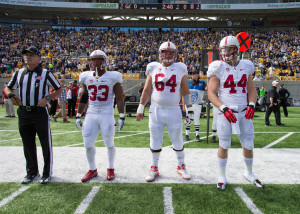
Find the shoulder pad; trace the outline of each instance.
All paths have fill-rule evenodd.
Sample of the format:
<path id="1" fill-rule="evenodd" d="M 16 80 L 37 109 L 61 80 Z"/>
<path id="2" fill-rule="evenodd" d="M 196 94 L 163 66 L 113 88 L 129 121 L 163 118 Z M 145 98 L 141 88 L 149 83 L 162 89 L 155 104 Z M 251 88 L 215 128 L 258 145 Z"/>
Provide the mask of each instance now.
<path id="1" fill-rule="evenodd" d="M 176 65 L 176 67 L 177 65 L 179 69 L 180 67 L 180 69 L 184 74 L 185 75 L 189 74 L 187 72 L 187 68 L 186 64 L 185 64 L 181 62 L 177 62 Z"/>
<path id="2" fill-rule="evenodd" d="M 82 73 L 79 75 L 79 83 L 84 83 L 85 80 L 88 75 L 91 71 L 86 71 Z"/>
<path id="3" fill-rule="evenodd" d="M 255 71 L 255 68 L 253 62 L 249 60 L 242 60 L 240 61 L 244 64 L 242 65 L 245 66 L 246 70 L 250 72 L 248 73 L 251 74 Z"/>
<path id="4" fill-rule="evenodd" d="M 148 64 L 146 70 L 146 74 L 150 74 L 154 68 L 160 65 L 160 63 L 156 62 L 152 62 Z"/>
<path id="5" fill-rule="evenodd" d="M 209 65 L 207 73 L 207 76 L 210 77 L 214 75 L 216 75 L 216 74 L 219 70 L 220 67 L 222 63 L 223 62 L 219 60 L 215 60 L 217 61 L 214 61 Z"/>

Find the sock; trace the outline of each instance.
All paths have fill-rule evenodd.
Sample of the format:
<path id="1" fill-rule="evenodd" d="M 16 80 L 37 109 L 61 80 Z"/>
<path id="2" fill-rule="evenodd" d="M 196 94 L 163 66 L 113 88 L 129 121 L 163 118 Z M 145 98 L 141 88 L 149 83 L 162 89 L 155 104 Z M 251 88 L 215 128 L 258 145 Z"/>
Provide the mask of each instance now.
<path id="1" fill-rule="evenodd" d="M 115 146 L 111 146 L 113 147 L 107 147 L 108 162 L 109 162 L 108 168 L 110 169 L 114 169 L 114 163 L 116 151 Z"/>
<path id="2" fill-rule="evenodd" d="M 222 177 L 226 177 L 225 170 L 226 172 L 227 159 L 229 158 L 222 159 L 218 157 L 219 171 L 219 176 Z"/>
<path id="3" fill-rule="evenodd" d="M 199 136 L 199 131 L 196 131 L 196 136 Z"/>
<path id="4" fill-rule="evenodd" d="M 96 170 L 95 157 L 96 151 L 95 147 L 89 147 L 91 148 L 86 148 L 86 154 L 90 170 Z"/>
<path id="5" fill-rule="evenodd" d="M 244 156 L 245 167 L 246 165 L 246 171 L 248 174 L 252 174 L 252 168 L 253 162 L 253 158 L 245 158 Z"/>
<path id="6" fill-rule="evenodd" d="M 152 165 L 158 167 L 158 161 L 160 156 L 160 152 L 154 152 L 156 153 L 152 153 Z"/>
<path id="7" fill-rule="evenodd" d="M 186 135 L 189 135 L 189 130 L 186 130 Z"/>
<path id="8" fill-rule="evenodd" d="M 182 166 L 183 163 L 184 165 L 184 151 L 179 151 L 181 152 L 176 152 L 177 162 L 178 160 L 178 166 Z"/>
<path id="9" fill-rule="evenodd" d="M 195 128 L 196 136 L 200 135 L 199 134 L 199 125 L 195 125 Z"/>
<path id="10" fill-rule="evenodd" d="M 216 136 L 216 130 L 213 130 L 213 136 Z"/>

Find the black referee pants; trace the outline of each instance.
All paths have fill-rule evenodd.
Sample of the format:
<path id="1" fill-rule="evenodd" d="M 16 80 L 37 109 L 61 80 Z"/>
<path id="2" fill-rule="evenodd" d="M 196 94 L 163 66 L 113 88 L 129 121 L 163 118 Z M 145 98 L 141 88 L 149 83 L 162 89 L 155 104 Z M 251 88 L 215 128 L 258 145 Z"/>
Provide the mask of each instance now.
<path id="1" fill-rule="evenodd" d="M 287 104 L 287 100 L 285 99 L 281 99 L 281 101 L 280 105 L 282 106 L 284 113 L 285 117 L 288 117 Z"/>
<path id="2" fill-rule="evenodd" d="M 52 175 L 53 154 L 52 151 L 52 140 L 50 127 L 49 122 L 49 117 L 48 112 L 46 108 L 36 107 L 37 108 L 30 111 L 20 108 L 18 109 L 19 123 L 19 131 L 23 142 L 23 146 L 26 163 L 26 168 L 27 174 L 38 174 L 38 165 L 36 147 L 36 134 L 38 135 L 41 145 L 44 159 L 44 163 L 43 176 L 47 177 Z"/>
<path id="3" fill-rule="evenodd" d="M 279 125 L 281 124 L 280 111 L 279 106 L 278 104 L 274 105 L 271 107 L 268 106 L 271 104 L 268 104 L 268 105 L 265 116 L 265 125 L 269 125 L 270 123 L 269 118 L 272 112 L 273 111 L 275 115 L 276 124 Z"/>

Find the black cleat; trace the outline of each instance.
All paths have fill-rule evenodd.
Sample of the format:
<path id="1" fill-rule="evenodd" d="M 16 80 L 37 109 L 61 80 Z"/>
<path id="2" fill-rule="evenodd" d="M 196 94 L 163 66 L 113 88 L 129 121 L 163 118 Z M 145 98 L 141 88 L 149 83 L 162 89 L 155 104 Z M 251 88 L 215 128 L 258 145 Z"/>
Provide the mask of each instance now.
<path id="1" fill-rule="evenodd" d="M 189 141 L 190 139 L 189 140 L 189 135 L 186 135 L 184 141 Z"/>
<path id="2" fill-rule="evenodd" d="M 269 127 L 273 125 L 269 124 L 265 124 L 265 126 L 268 126 Z"/>
<path id="3" fill-rule="evenodd" d="M 217 136 L 213 136 L 211 141 L 212 143 L 216 143 L 217 142 L 216 137 Z"/>
<path id="4" fill-rule="evenodd" d="M 43 176 L 40 181 L 40 184 L 48 184 L 51 180 L 51 176 Z"/>
<path id="5" fill-rule="evenodd" d="M 285 127 L 287 125 L 283 124 L 280 124 L 276 126 L 282 127 Z"/>
<path id="6" fill-rule="evenodd" d="M 201 140 L 198 134 L 195 139 L 197 142 L 200 142 Z"/>
<path id="7" fill-rule="evenodd" d="M 35 178 L 36 178 L 40 176 L 37 172 L 37 174 L 33 175 L 32 174 L 26 175 L 21 183 L 23 184 L 27 184 L 32 182 Z"/>

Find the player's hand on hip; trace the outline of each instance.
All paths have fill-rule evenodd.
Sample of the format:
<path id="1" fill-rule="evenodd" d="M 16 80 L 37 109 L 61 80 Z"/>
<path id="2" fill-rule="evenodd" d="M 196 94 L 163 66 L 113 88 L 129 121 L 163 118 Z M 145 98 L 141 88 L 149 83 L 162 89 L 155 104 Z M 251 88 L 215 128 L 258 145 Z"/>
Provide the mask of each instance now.
<path id="1" fill-rule="evenodd" d="M 194 119 L 194 112 L 192 111 L 188 111 L 188 112 L 185 118 L 185 125 L 190 126 L 192 123 Z"/>
<path id="2" fill-rule="evenodd" d="M 82 125 L 81 118 L 80 117 L 76 117 L 76 119 L 75 124 L 79 131 L 80 130 L 81 130 Z"/>
<path id="3" fill-rule="evenodd" d="M 124 113 L 122 117 L 120 115 L 119 121 L 118 119 L 118 123 L 119 127 L 117 131 L 120 132 L 124 126 L 125 124 L 125 118 Z"/>
<path id="4" fill-rule="evenodd" d="M 234 114 L 232 109 L 228 108 L 229 107 L 224 107 L 222 111 L 223 112 L 225 117 L 228 121 L 228 122 L 232 123 L 236 123 L 237 121 L 237 119 Z"/>
<path id="5" fill-rule="evenodd" d="M 252 104 L 254 103 L 249 103 L 246 108 L 246 112 L 245 115 L 246 119 L 253 119 L 255 112 L 255 105 Z"/>

